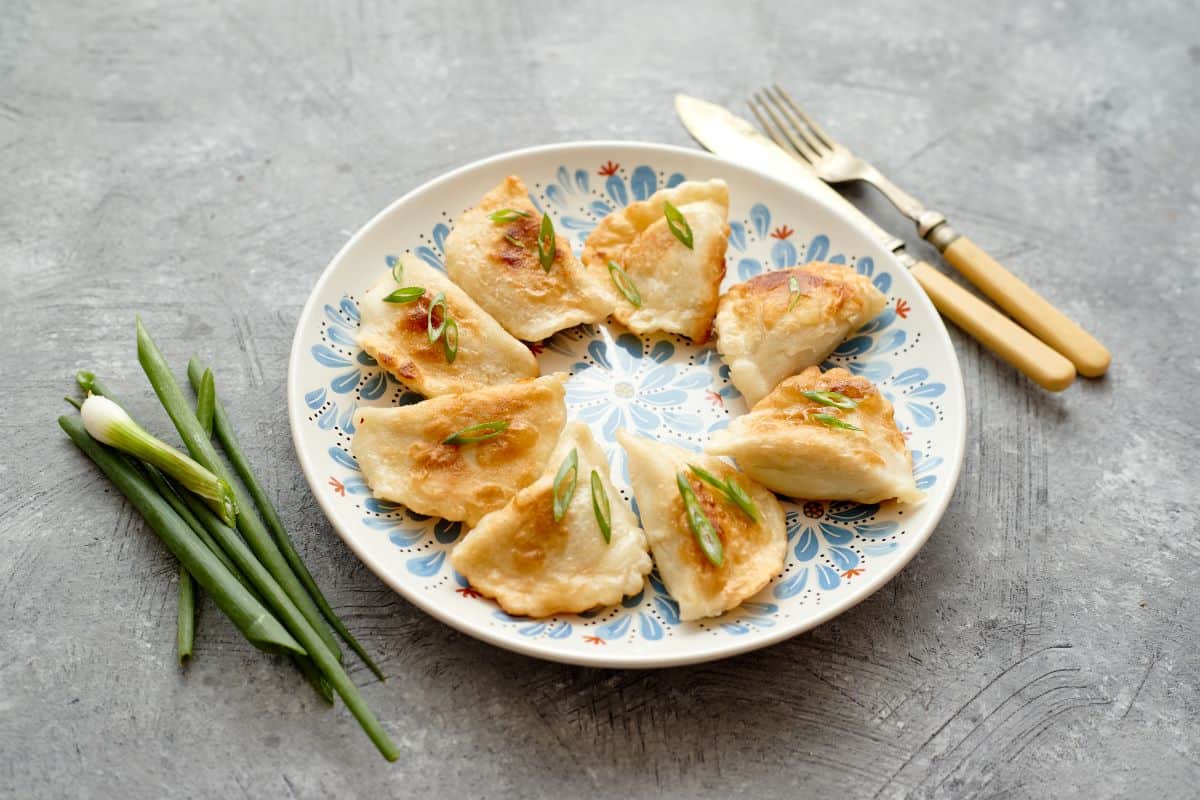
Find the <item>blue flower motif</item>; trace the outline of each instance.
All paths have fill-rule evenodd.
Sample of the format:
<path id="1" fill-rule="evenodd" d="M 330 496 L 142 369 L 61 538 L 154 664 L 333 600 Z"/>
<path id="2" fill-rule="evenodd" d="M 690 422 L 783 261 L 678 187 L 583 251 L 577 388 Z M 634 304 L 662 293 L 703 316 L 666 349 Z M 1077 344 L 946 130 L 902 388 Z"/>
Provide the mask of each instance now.
<path id="1" fill-rule="evenodd" d="M 618 165 L 610 162 L 599 168 L 599 175 L 604 178 L 603 199 L 592 200 L 584 206 L 588 216 L 564 215 L 559 218 L 559 225 L 578 236 L 581 242 L 603 217 L 615 210 L 627 206 L 632 201 L 645 200 L 661 188 L 671 188 L 686 180 L 682 173 L 671 173 L 659 187 L 659 176 L 651 166 L 639 165 L 633 169 L 627 182 Z M 560 166 L 556 173 L 556 180 L 546 185 L 544 191 L 547 201 L 558 210 L 576 210 L 570 205 L 575 195 L 591 195 L 589 173 L 582 169 L 576 169 L 573 173 L 564 166 Z M 546 211 L 535 196 L 531 195 L 531 199 L 539 210 Z"/>
<path id="2" fill-rule="evenodd" d="M 705 428 L 705 421 L 696 415 L 683 412 L 678 408 L 688 400 L 688 391 L 708 387 L 713 380 L 709 369 L 680 367 L 670 362 L 676 351 L 676 345 L 665 338 L 653 342 L 625 332 L 614 341 L 598 338 L 587 345 L 588 360 L 577 362 L 571 368 L 572 378 L 566 389 L 566 399 L 573 417 L 590 424 L 599 424 L 601 442 L 610 456 L 618 462 L 618 469 L 628 482 L 628 471 L 623 449 L 615 446 L 618 428 L 625 427 L 644 435 L 655 436 L 664 428 L 685 434 L 698 433 Z M 671 441 L 696 449 L 697 443 L 669 436 Z"/>
<path id="3" fill-rule="evenodd" d="M 832 503 L 827 506 L 819 502 L 811 501 L 804 504 L 802 512 L 791 511 L 787 512 L 787 535 L 797 566 L 788 576 L 776 584 L 773 590 L 775 598 L 785 599 L 795 596 L 809 587 L 810 579 L 821 591 L 830 591 L 837 588 L 843 580 L 858 575 L 862 555 L 882 555 L 896 548 L 896 541 L 886 541 L 899 530 L 899 524 L 892 520 L 872 521 L 879 509 L 879 504 Z"/>

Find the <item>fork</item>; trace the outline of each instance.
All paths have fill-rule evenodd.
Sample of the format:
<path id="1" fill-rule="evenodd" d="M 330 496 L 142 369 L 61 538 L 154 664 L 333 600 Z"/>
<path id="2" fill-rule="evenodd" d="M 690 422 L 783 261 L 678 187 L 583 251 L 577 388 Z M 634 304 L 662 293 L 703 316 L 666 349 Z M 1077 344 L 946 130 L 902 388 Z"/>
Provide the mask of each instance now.
<path id="1" fill-rule="evenodd" d="M 1110 352 L 1098 341 L 975 244 L 950 226 L 942 213 L 929 209 L 899 188 L 868 162 L 857 156 L 831 136 L 800 108 L 788 94 L 777 85 L 754 94 L 750 107 L 765 131 L 784 150 L 808 163 L 820 178 L 828 183 L 863 181 L 875 187 L 900 211 L 916 223 L 919 235 L 938 248 L 945 258 L 988 297 L 1026 328 L 1073 362 L 1081 375 L 1096 377 L 1104 374 L 1111 360 Z"/>

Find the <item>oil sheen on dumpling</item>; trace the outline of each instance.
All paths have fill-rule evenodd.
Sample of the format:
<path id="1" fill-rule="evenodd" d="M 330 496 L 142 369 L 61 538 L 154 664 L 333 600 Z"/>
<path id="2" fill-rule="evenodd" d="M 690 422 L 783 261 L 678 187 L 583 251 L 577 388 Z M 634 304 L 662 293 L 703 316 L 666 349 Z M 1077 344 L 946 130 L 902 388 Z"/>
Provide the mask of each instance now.
<path id="1" fill-rule="evenodd" d="M 360 302 L 361 325 L 357 337 L 358 344 L 384 368 L 412 390 L 428 397 L 457 393 L 538 376 L 538 365 L 530 349 L 507 332 L 460 288 L 443 274 L 416 258 L 402 256 L 404 286 L 423 287 L 426 293 L 414 303 L 389 303 L 382 299 L 400 287 L 389 271 Z M 442 341 L 430 343 L 428 334 L 429 310 L 438 293 L 445 293 L 448 311 L 459 328 L 458 351 L 453 363 L 448 362 Z"/>
<path id="2" fill-rule="evenodd" d="M 727 223 L 729 202 L 727 185 L 719 179 L 706 182 L 685 182 L 605 216 L 587 238 L 582 258 L 590 274 L 612 294 L 613 317 L 637 334 L 658 330 L 681 334 L 701 344 L 708 338 L 725 269 L 725 254 L 729 229 Z M 693 247 L 689 249 L 671 232 L 664 214 L 664 199 L 676 207 L 688 222 L 693 235 Z M 608 265 L 610 260 L 616 262 L 628 275 L 640 296 L 641 306 L 637 307 L 613 285 Z"/>
<path id="3" fill-rule="evenodd" d="M 771 493 L 723 461 L 620 430 L 617 438 L 628 454 L 629 471 L 640 514 L 658 571 L 672 597 L 679 603 L 681 620 L 690 620 L 719 615 L 760 591 L 783 568 L 786 546 L 785 518 L 781 506 Z M 716 529 L 724 550 L 724 563 L 718 568 L 707 558 L 697 542 L 687 520 L 675 475 L 684 472 L 704 511 Z M 732 476 L 754 501 L 760 518 L 757 523 L 689 470 L 688 464 L 699 466 L 724 480 Z"/>
<path id="4" fill-rule="evenodd" d="M 817 367 L 812 367 L 782 382 L 748 413 L 734 420 L 728 428 L 715 434 L 706 447 L 708 453 L 734 457 L 742 470 L 768 488 L 790 497 L 875 503 L 894 498 L 904 502 L 918 502 L 923 496 L 913 479 L 911 455 L 893 417 L 893 407 L 870 381 L 837 367 L 824 373 Z M 805 392 L 837 393 L 857 404 L 851 409 L 842 409 L 805 396 Z M 860 428 L 856 431 L 828 423 L 835 421 Z M 834 395 L 835 402 L 848 404 Z"/>
<path id="5" fill-rule="evenodd" d="M 638 594 L 652 566 L 644 534 L 636 518 L 610 483 L 608 463 L 585 423 L 569 423 L 540 478 L 520 491 L 506 506 L 485 516 L 456 547 L 450 556 L 455 570 L 467 578 L 473 588 L 495 599 L 508 614 L 540 617 L 582 611 L 619 602 L 623 596 Z M 578 456 L 577 486 L 560 522 L 553 516 L 553 483 L 561 465 L 574 448 Z M 597 470 L 611 505 L 611 542 L 605 541 L 592 506 L 591 472 Z"/>
<path id="6" fill-rule="evenodd" d="M 484 196 L 478 205 L 464 213 L 456 223 L 446 242 L 446 268 L 449 276 L 516 338 L 527 341 L 540 341 L 563 329 L 582 323 L 593 323 L 605 319 L 612 309 L 612 302 L 606 291 L 591 278 L 571 251 L 569 239 L 556 235 L 555 257 L 549 272 L 540 263 L 537 243 L 542 215 L 530 201 L 526 187 L 518 177 L 510 176 Z M 507 222 L 495 222 L 488 215 L 507 209 L 527 214 Z"/>
<path id="7" fill-rule="evenodd" d="M 886 298 L 867 277 L 844 265 L 813 262 L 800 267 L 766 272 L 732 287 L 721 296 L 715 320 L 717 348 L 730 368 L 730 379 L 751 407 L 781 381 L 807 367 L 819 364 L 852 332 L 879 314 L 886 304 Z"/>
<path id="8" fill-rule="evenodd" d="M 376 497 L 404 505 L 415 513 L 474 524 L 487 513 L 502 507 L 521 489 L 534 481 L 542 472 L 566 421 L 562 373 L 428 400 L 416 404 L 389 408 L 360 408 L 356 414 L 356 427 L 351 450 Z M 442 441 L 469 427 L 497 421 L 508 421 L 508 428 L 495 438 L 468 444 L 446 444 Z"/>

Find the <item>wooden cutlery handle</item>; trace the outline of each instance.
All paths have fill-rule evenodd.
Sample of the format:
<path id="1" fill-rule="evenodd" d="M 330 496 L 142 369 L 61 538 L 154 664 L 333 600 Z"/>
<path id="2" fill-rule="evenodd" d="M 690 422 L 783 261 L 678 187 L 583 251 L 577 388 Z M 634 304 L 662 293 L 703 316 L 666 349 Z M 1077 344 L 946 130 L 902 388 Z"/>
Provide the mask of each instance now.
<path id="1" fill-rule="evenodd" d="M 959 236 L 943 249 L 943 256 L 988 297 L 1026 328 L 1072 361 L 1080 374 L 1089 377 L 1098 377 L 1105 373 L 1112 359 L 1109 351 L 1097 340 L 995 260 L 965 236 Z"/>
<path id="2" fill-rule="evenodd" d="M 1073 382 L 1076 372 L 1075 367 L 1069 360 L 1005 316 L 925 262 L 918 262 L 910 270 L 940 312 L 982 344 L 1043 388 L 1055 392 L 1064 390 Z"/>

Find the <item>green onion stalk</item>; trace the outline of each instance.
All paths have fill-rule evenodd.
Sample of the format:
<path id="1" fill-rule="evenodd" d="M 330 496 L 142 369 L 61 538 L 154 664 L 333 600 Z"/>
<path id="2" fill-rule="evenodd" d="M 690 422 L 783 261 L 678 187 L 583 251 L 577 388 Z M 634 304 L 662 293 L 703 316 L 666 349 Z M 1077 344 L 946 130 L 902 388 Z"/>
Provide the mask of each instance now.
<path id="1" fill-rule="evenodd" d="M 81 410 L 82 421 L 89 435 L 100 442 L 127 453 L 158 468 L 174 478 L 189 491 L 204 499 L 225 522 L 231 524 L 236 520 L 237 506 L 233 491 L 229 483 L 209 469 L 153 436 L 134 421 L 124 409 L 111 399 L 93 394 L 83 402 Z"/>
<path id="2" fill-rule="evenodd" d="M 89 435 L 81 418 L 63 416 L 58 419 L 59 424 L 71 439 L 110 479 L 121 493 L 130 501 L 187 571 L 251 643 L 265 651 L 305 655 L 306 651 L 272 614 L 226 568 L 167 502 L 131 464 L 117 453 L 103 446 Z M 207 507 L 197 501 L 197 505 L 211 515 Z"/>
<path id="3" fill-rule="evenodd" d="M 218 440 L 237 474 L 251 496 L 262 518 L 287 561 L 325 618 L 338 634 L 380 680 L 385 679 L 381 669 L 336 615 L 301 558 L 278 513 L 250 464 L 237 438 L 231 422 L 219 398 L 214 393 L 213 404 L 213 427 Z M 188 364 L 188 377 L 193 387 L 199 391 L 203 386 L 205 377 L 212 373 L 193 357 Z"/>
<path id="4" fill-rule="evenodd" d="M 321 637 L 328 648 L 340 659 L 341 651 L 322 619 L 322 615 L 289 565 L 255 510 L 251 499 L 237 486 L 179 387 L 162 354 L 139 319 L 136 324 L 139 361 L 163 407 L 172 420 L 191 456 L 227 482 L 233 489 L 239 511 L 236 522 L 250 548 Z"/>
<path id="5" fill-rule="evenodd" d="M 342 698 L 374 744 L 389 761 L 393 761 L 399 756 L 399 750 L 389 737 L 341 665 L 334 651 L 328 647 L 315 628 L 271 574 L 257 558 L 235 530 L 226 525 L 194 498 L 185 496 L 184 500 L 195 515 L 230 556 L 274 610 L 287 628 L 305 648 L 315 664 Z"/>

